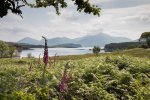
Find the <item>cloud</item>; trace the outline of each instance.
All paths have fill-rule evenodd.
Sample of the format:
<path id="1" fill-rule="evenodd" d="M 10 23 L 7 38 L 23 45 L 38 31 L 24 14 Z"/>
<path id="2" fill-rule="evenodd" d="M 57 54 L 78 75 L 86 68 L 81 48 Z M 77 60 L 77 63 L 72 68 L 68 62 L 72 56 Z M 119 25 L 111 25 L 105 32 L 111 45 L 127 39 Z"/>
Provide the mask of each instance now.
<path id="1" fill-rule="evenodd" d="M 127 37 L 133 39 L 137 39 L 140 35 L 141 33 L 145 31 L 149 31 L 150 21 L 150 5 L 148 1 L 149 0 L 131 0 L 94 0 L 93 4 L 99 4 L 106 9 L 102 9 L 101 16 L 102 17 L 99 17 L 82 13 L 77 12 L 75 8 L 69 6 L 69 8 L 61 10 L 61 15 L 56 15 L 55 11 L 52 7 L 44 9 L 30 9 L 27 7 L 23 9 L 23 19 L 16 15 L 12 14 L 9 15 L 0 20 L 1 21 L 0 26 L 0 36 L 1 34 L 0 40 L 12 41 L 16 41 L 22 38 L 27 37 L 31 37 L 40 40 L 42 35 L 46 36 L 47 38 L 62 37 L 76 38 L 88 35 L 92 35 L 102 33 L 106 33 L 114 36 L 118 36 Z M 9 40 L 8 37 L 13 37 Z"/>
<path id="2" fill-rule="evenodd" d="M 110 9 L 125 8 L 139 6 L 147 4 L 150 4 L 150 1 L 148 0 L 92 0 L 95 4 L 99 5 L 102 9 Z"/>
<path id="3" fill-rule="evenodd" d="M 127 21 L 134 22 L 138 22 L 136 21 L 141 22 L 150 22 L 150 11 L 148 10 L 144 10 L 142 11 L 141 11 L 133 15 L 125 16 L 127 17 L 122 18 L 122 20 Z"/>

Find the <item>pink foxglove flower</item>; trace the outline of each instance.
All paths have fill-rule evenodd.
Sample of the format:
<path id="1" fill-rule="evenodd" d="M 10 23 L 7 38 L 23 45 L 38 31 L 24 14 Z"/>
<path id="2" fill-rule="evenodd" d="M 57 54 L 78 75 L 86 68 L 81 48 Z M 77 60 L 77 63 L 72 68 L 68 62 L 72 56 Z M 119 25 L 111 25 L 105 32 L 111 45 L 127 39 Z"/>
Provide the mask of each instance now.
<path id="1" fill-rule="evenodd" d="M 44 62 L 46 66 L 48 62 L 48 50 L 47 43 L 47 39 L 44 37 L 43 37 L 45 41 L 45 45 L 44 52 L 43 62 Z"/>
<path id="2" fill-rule="evenodd" d="M 62 79 L 59 86 L 60 92 L 64 92 L 68 93 L 68 76 L 66 74 Z"/>
<path id="3" fill-rule="evenodd" d="M 48 60 L 48 48 L 46 48 L 44 52 L 44 62 L 47 66 Z"/>
<path id="4" fill-rule="evenodd" d="M 68 82 L 69 78 L 67 72 L 68 66 L 68 62 L 65 67 L 64 73 L 60 83 L 59 86 L 60 92 L 64 92 L 68 93 Z"/>

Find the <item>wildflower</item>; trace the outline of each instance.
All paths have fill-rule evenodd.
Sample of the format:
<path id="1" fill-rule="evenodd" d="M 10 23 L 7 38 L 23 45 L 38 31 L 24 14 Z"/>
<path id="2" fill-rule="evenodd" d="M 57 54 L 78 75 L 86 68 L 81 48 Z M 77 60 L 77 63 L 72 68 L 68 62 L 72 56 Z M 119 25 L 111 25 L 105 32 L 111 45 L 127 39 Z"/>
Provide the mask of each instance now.
<path id="1" fill-rule="evenodd" d="M 46 38 L 42 36 L 44 38 L 45 42 L 44 54 L 43 59 L 44 64 L 45 64 L 43 68 L 42 79 L 42 84 L 45 84 L 45 76 L 46 68 L 48 61 L 48 53 L 47 40 Z"/>
<path id="2" fill-rule="evenodd" d="M 68 64 L 68 62 L 65 67 L 64 73 L 60 83 L 59 86 L 60 92 L 64 92 L 68 93 L 68 82 L 69 78 L 67 74 Z"/>
<path id="3" fill-rule="evenodd" d="M 68 93 L 68 76 L 66 74 L 62 79 L 59 86 L 60 92 L 64 92 Z"/>
<path id="4" fill-rule="evenodd" d="M 44 55 L 44 62 L 47 66 L 48 60 L 48 48 L 45 48 Z"/>
<path id="5" fill-rule="evenodd" d="M 43 61 L 45 64 L 46 66 L 48 62 L 48 50 L 47 43 L 47 39 L 46 38 L 42 36 L 44 38 L 45 42 L 44 54 Z"/>

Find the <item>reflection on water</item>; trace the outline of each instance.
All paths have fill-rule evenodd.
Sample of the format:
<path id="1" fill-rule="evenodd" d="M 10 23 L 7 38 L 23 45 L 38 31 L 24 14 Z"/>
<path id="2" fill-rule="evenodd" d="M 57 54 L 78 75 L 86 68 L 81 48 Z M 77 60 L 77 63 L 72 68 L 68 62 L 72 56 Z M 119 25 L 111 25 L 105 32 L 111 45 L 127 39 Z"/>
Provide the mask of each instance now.
<path id="1" fill-rule="evenodd" d="M 74 55 L 83 54 L 92 53 L 92 49 L 91 51 L 92 47 L 83 47 L 81 48 L 49 48 L 49 56 L 54 56 L 57 52 L 57 55 Z M 44 49 L 42 48 L 32 48 L 32 50 L 23 50 L 20 55 L 22 57 L 27 57 L 27 56 L 30 52 L 32 56 L 35 57 L 39 57 L 40 54 L 43 55 Z"/>

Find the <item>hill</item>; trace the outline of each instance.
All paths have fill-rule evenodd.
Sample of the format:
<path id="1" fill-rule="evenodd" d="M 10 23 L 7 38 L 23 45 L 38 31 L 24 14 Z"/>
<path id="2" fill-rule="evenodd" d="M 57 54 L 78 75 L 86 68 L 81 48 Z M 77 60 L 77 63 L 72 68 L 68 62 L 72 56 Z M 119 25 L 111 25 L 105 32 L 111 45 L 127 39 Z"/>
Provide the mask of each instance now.
<path id="1" fill-rule="evenodd" d="M 117 43 L 131 41 L 130 39 L 122 37 L 116 37 L 105 34 L 99 34 L 95 35 L 92 35 L 86 36 L 82 38 L 78 41 L 76 42 L 82 45 L 83 46 L 96 46 L 94 45 L 98 46 L 103 47 L 106 45 L 104 44 L 113 43 Z"/>
<path id="2" fill-rule="evenodd" d="M 38 40 L 28 37 L 26 37 L 22 39 L 16 42 L 19 43 L 23 43 L 35 45 L 39 45 L 40 44 Z"/>
<path id="3" fill-rule="evenodd" d="M 86 47 L 92 47 L 96 45 L 97 46 L 105 47 L 104 46 L 105 44 L 112 43 L 127 42 L 131 41 L 130 39 L 122 37 L 117 37 L 111 36 L 103 33 L 99 33 L 101 34 L 91 35 L 85 36 L 80 38 L 70 39 L 65 37 L 61 38 L 57 37 L 57 38 L 48 39 L 48 45 L 50 46 L 62 44 L 69 44 L 67 43 L 79 44 Z M 17 42 L 20 43 L 24 43 L 40 45 L 44 44 L 44 40 L 39 40 L 39 41 L 28 37 L 23 39 Z"/>
<path id="4" fill-rule="evenodd" d="M 140 47 L 143 43 L 139 42 L 124 42 L 120 43 L 114 43 L 106 44 L 104 48 L 106 52 L 110 52 L 118 50 L 122 50 L 130 48 Z"/>

